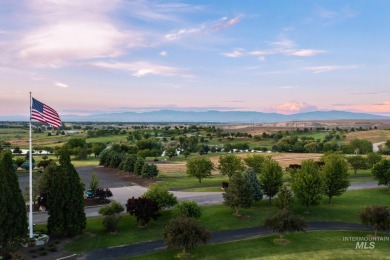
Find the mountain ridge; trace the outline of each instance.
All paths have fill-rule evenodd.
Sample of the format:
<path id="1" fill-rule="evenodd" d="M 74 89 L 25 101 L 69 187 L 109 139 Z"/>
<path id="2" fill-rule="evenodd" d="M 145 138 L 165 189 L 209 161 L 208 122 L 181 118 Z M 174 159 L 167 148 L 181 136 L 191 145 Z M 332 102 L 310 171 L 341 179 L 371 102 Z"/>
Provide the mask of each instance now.
<path id="1" fill-rule="evenodd" d="M 268 113 L 252 111 L 221 111 L 217 110 L 199 111 L 183 111 L 165 109 L 145 112 L 130 112 L 104 113 L 84 116 L 76 115 L 65 115 L 61 116 L 62 121 L 67 122 L 199 122 L 232 123 L 271 123 L 300 120 L 331 120 L 366 119 L 375 119 L 390 120 L 390 117 L 370 114 L 366 113 L 357 113 L 345 111 L 332 110 L 328 111 L 318 111 L 299 113 L 289 115 L 274 113 Z M 28 117 L 16 116 L 0 116 L 0 121 L 28 121 Z"/>

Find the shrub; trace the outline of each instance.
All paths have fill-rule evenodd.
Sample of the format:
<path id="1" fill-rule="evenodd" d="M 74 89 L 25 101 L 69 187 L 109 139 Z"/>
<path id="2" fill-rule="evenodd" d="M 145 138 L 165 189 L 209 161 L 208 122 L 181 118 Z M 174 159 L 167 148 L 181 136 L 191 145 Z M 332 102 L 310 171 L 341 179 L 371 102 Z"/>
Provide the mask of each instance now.
<path id="1" fill-rule="evenodd" d="M 172 212 L 173 216 L 178 217 L 187 217 L 199 219 L 200 218 L 202 214 L 202 210 L 195 201 L 181 201 L 183 202 L 179 202 L 174 208 Z"/>
<path id="2" fill-rule="evenodd" d="M 122 212 L 124 211 L 124 207 L 119 203 L 115 201 L 114 202 L 99 209 L 98 213 L 104 216 L 115 215 L 115 214 L 118 215 Z"/>
<path id="3" fill-rule="evenodd" d="M 126 210 L 130 215 L 135 216 L 140 227 L 141 226 L 145 226 L 151 219 L 158 220 L 156 219 L 162 215 L 159 212 L 159 207 L 158 203 L 150 199 L 141 197 L 137 199 L 133 197 L 128 199 L 128 201 L 126 205 Z"/>
<path id="4" fill-rule="evenodd" d="M 139 175 L 143 174 L 142 173 L 142 169 L 145 163 L 145 162 L 144 158 L 140 157 L 137 157 L 137 159 L 134 166 L 134 174 Z"/>
<path id="5" fill-rule="evenodd" d="M 158 170 L 156 165 L 152 164 L 145 163 L 142 168 L 141 175 L 142 178 L 152 178 L 157 176 L 159 171 Z"/>
<path id="6" fill-rule="evenodd" d="M 116 215 L 108 215 L 104 217 L 103 222 L 103 226 L 105 227 L 106 231 L 112 233 L 117 231 L 117 229 L 119 222 L 120 216 L 115 214 Z"/>
<path id="7" fill-rule="evenodd" d="M 389 207 L 385 206 L 384 206 L 372 205 L 374 206 L 369 206 L 365 208 L 360 212 L 359 213 L 359 217 L 363 225 L 373 227 L 375 236 L 377 236 L 377 232 L 380 231 L 384 231 L 389 228 L 390 228 L 390 211 Z"/>
<path id="8" fill-rule="evenodd" d="M 157 184 L 154 184 L 150 186 L 148 190 L 142 197 L 145 198 L 155 201 L 160 209 L 168 208 L 173 206 L 177 204 L 178 203 L 177 199 L 174 195 L 174 194 L 168 191 L 168 189 Z"/>

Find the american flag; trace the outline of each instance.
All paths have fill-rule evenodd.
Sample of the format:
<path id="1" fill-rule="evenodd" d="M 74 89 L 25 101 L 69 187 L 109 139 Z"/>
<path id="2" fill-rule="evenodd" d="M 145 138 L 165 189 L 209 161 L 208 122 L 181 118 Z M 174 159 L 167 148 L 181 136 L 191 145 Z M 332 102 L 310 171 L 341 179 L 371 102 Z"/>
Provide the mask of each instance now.
<path id="1" fill-rule="evenodd" d="M 54 109 L 49 106 L 48 106 L 33 98 L 32 97 L 31 118 L 50 125 L 57 128 L 61 127 L 62 123 L 60 118 L 58 114 Z"/>

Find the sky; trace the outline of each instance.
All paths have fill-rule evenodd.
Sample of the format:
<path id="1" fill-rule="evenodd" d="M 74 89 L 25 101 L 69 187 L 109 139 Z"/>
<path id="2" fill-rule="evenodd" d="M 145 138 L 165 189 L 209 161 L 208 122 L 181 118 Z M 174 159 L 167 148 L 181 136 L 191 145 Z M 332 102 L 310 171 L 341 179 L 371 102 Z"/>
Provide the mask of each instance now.
<path id="1" fill-rule="evenodd" d="M 60 115 L 83 115 L 130 111 L 145 111 L 167 109 L 195 111 L 215 110 L 228 111 L 254 111 L 290 114 L 320 110 L 338 110 L 369 113 L 390 116 L 390 0 L 328 0 L 324 1 L 302 0 L 233 0 L 211 1 L 87 0 L 0 0 L 0 116 L 29 115 L 29 92 L 38 100 L 56 109 Z"/>

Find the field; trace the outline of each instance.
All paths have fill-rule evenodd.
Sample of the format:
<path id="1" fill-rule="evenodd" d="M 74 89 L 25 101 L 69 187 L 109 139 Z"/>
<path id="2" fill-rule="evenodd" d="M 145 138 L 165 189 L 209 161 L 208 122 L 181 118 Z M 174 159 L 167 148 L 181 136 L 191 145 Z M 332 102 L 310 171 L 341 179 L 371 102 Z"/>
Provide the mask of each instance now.
<path id="1" fill-rule="evenodd" d="M 390 130 L 370 130 L 372 131 L 352 132 L 348 133 L 346 139 L 346 141 L 350 141 L 350 140 L 358 138 L 359 139 L 365 139 L 374 143 L 383 142 L 389 140 L 390 140 Z"/>

